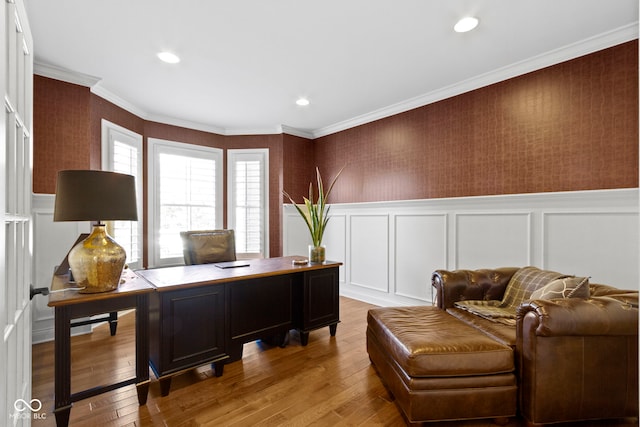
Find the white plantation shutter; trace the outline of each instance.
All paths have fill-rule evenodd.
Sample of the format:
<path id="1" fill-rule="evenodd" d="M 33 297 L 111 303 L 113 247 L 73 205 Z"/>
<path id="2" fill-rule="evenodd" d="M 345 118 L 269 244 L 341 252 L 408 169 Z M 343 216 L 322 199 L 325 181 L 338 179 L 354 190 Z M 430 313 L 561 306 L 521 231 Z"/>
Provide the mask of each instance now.
<path id="1" fill-rule="evenodd" d="M 111 221 L 107 222 L 109 234 L 125 249 L 127 256 L 127 264 L 132 268 L 142 268 L 142 222 L 143 218 L 142 205 L 142 136 L 105 120 L 102 120 L 102 152 L 103 170 L 127 174 L 135 176 L 138 216 L 138 221 Z"/>
<path id="2" fill-rule="evenodd" d="M 128 257 L 127 261 L 130 265 L 134 263 L 139 263 L 141 254 L 141 249 L 139 245 L 139 240 L 141 236 L 138 229 L 138 221 L 113 221 L 113 236 L 115 240 L 124 247 L 127 253 Z M 113 171 L 116 172 L 128 174 L 135 176 L 136 181 L 140 179 L 137 169 L 138 158 L 140 153 L 133 147 L 116 141 L 114 145 L 114 158 Z M 138 212 L 139 216 L 142 217 L 142 212 Z M 142 196 L 138 194 L 138 199 Z"/>
<path id="3" fill-rule="evenodd" d="M 258 161 L 237 161 L 235 164 L 235 178 L 234 187 L 236 204 L 235 207 L 235 226 L 237 251 L 244 253 L 260 253 L 262 248 L 261 227 L 262 208 L 261 179 L 261 163 Z"/>
<path id="4" fill-rule="evenodd" d="M 228 174 L 228 220 L 229 228 L 234 229 L 236 244 L 236 251 L 240 257 L 268 257 L 268 234 L 267 230 L 268 218 L 268 150 L 262 149 L 254 150 L 228 150 L 227 164 L 229 169 Z"/>
<path id="5" fill-rule="evenodd" d="M 222 222 L 222 171 L 221 150 L 210 148 L 153 139 L 149 139 L 149 210 L 150 226 L 149 230 L 150 246 L 150 264 L 154 266 L 177 264 L 183 263 L 182 244 L 179 233 L 183 231 L 221 228 Z"/>

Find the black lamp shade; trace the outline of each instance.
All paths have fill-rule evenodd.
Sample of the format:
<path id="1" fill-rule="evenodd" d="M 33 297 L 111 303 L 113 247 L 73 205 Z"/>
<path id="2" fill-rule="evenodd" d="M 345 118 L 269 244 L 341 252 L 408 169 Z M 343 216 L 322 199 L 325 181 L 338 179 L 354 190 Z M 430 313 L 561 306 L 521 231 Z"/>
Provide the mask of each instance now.
<path id="1" fill-rule="evenodd" d="M 54 221 L 89 221 L 112 220 L 138 220 L 137 211 L 135 177 L 131 175 L 95 170 L 65 170 L 59 172 L 57 178 L 54 217 Z"/>

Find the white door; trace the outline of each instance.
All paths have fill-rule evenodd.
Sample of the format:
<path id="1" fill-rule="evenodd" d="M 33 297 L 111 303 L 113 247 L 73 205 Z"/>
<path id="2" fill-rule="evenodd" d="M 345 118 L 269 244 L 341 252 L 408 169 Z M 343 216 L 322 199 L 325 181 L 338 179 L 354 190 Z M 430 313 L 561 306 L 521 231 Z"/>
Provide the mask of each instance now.
<path id="1" fill-rule="evenodd" d="M 4 101 L 4 108 L 0 123 L 0 137 L 3 143 L 0 152 L 0 209 L 4 225 L 0 230 L 1 241 L 0 250 L 0 329 L 2 336 L 0 347 L 0 425 L 14 426 L 29 426 L 33 418 L 43 413 L 39 401 L 31 399 L 31 312 L 29 287 L 31 282 L 31 193 L 32 153 L 31 146 L 33 76 L 32 41 L 23 0 L 6 0 L 0 11 L 0 22 L 5 23 L 1 32 L 0 49 L 3 61 L 0 70 L 0 86 Z"/>

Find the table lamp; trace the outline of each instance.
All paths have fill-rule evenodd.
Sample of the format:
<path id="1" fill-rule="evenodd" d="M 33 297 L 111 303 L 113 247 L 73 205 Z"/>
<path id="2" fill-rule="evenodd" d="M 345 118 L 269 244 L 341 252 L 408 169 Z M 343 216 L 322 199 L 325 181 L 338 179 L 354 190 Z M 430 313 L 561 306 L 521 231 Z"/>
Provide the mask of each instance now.
<path id="1" fill-rule="evenodd" d="M 91 234 L 72 248 L 68 255 L 69 267 L 81 293 L 93 293 L 111 291 L 118 288 L 126 259 L 126 251 L 107 234 L 103 220 L 137 220 L 137 212 L 135 178 L 130 175 L 94 170 L 65 170 L 59 172 L 57 178 L 54 214 L 54 221 L 95 221 Z"/>

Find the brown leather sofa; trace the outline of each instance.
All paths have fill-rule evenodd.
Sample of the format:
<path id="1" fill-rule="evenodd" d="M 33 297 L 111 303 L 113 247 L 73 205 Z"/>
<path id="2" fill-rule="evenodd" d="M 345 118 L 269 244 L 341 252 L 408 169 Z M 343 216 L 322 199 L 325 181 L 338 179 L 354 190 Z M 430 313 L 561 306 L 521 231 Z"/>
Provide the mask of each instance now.
<path id="1" fill-rule="evenodd" d="M 372 310 L 368 318 L 367 345 L 372 363 L 400 406 L 409 422 L 434 421 L 429 411 L 418 411 L 416 407 L 434 404 L 435 400 L 424 400 L 425 387 L 418 385 L 426 379 L 411 376 L 411 367 L 419 352 L 433 352 L 438 335 L 433 329 L 447 323 L 447 339 L 454 335 L 457 325 L 441 316 L 446 315 L 459 323 L 464 340 L 469 341 L 469 326 L 477 333 L 510 350 L 514 364 L 514 375 L 517 386 L 517 413 L 531 425 L 590 420 L 638 417 L 638 292 L 618 289 L 605 285 L 589 284 L 589 298 L 578 298 L 527 300 L 517 306 L 514 325 L 504 324 L 480 317 L 455 305 L 459 301 L 501 300 L 510 281 L 519 268 L 498 268 L 477 270 L 435 271 L 431 277 L 436 293 L 436 307 L 391 307 Z M 462 414 L 460 419 L 510 416 L 511 409 L 495 413 L 483 412 L 483 405 L 473 403 L 478 392 L 470 386 L 465 390 L 457 390 L 470 403 L 445 415 L 448 420 L 456 410 Z M 413 313 L 421 321 L 412 323 L 399 318 Z M 489 384 L 486 373 L 481 377 L 483 393 Z M 416 327 L 428 332 L 421 343 Z M 498 401 L 510 406 L 510 399 L 504 394 Z M 457 347 L 469 347 L 461 339 Z M 473 361 L 475 357 L 468 357 L 464 361 Z M 440 311 L 439 316 L 429 310 Z M 435 322 L 427 317 L 439 318 Z M 447 349 L 456 348 L 450 344 Z"/>

